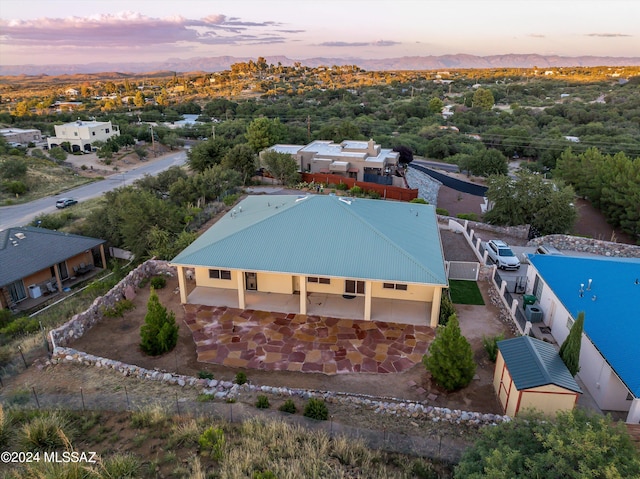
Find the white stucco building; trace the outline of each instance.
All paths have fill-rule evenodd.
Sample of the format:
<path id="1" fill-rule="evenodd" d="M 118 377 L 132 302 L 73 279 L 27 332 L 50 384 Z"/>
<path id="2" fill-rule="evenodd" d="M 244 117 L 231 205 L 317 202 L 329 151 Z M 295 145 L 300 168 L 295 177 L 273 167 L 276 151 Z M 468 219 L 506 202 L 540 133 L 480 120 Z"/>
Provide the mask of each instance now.
<path id="1" fill-rule="evenodd" d="M 120 132 L 117 125 L 112 125 L 110 121 L 106 122 L 88 121 L 77 120 L 77 121 L 60 125 L 55 125 L 55 136 L 47 139 L 49 148 L 59 146 L 64 142 L 69 142 L 71 146 L 71 151 L 76 152 L 81 151 L 88 152 L 92 152 L 92 144 L 97 141 L 105 141 L 114 136 L 119 136 Z"/>

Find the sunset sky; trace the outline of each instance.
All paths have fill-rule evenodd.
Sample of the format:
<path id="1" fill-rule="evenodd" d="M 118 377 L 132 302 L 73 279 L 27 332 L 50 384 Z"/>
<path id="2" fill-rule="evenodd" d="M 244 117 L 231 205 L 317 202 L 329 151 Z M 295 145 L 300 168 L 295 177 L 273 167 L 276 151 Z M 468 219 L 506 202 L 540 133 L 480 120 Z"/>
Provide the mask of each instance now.
<path id="1" fill-rule="evenodd" d="M 556 54 L 566 56 L 594 55 L 599 56 L 640 56 L 640 0 L 384 0 L 241 0 L 227 1 L 205 0 L 2 0 L 0 4 L 0 65 L 154 61 L 177 58 L 224 56 L 248 57 L 283 55 L 293 59 L 316 57 L 377 59 L 382 58 L 452 54 L 488 55 L 514 53 Z"/>

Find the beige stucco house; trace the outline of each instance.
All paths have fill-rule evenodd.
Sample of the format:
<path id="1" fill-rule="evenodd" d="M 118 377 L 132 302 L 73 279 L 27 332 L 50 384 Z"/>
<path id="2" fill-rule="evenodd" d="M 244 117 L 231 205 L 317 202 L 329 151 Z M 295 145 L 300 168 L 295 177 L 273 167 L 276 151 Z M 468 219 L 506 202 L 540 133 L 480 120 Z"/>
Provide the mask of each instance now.
<path id="1" fill-rule="evenodd" d="M 181 302 L 300 314 L 399 322 L 437 326 L 442 290 L 448 286 L 434 206 L 429 205 L 318 195 L 297 196 L 293 195 L 271 196 L 248 196 L 170 262 L 178 268 Z"/>
<path id="2" fill-rule="evenodd" d="M 55 136 L 47 139 L 49 148 L 59 146 L 65 142 L 70 143 L 72 152 L 82 151 L 87 152 L 92 152 L 92 144 L 98 141 L 105 141 L 114 136 L 119 136 L 120 132 L 117 125 L 112 125 L 110 121 L 106 122 L 88 121 L 77 120 L 77 121 L 60 125 L 55 125 Z"/>

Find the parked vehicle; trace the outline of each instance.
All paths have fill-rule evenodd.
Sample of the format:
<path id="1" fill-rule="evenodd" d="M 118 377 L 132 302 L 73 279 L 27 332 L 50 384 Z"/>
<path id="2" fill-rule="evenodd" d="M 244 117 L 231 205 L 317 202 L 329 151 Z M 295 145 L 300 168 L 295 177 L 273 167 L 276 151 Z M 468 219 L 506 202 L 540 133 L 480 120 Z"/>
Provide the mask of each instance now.
<path id="1" fill-rule="evenodd" d="M 78 203 L 78 201 L 72 198 L 62 198 L 56 201 L 56 207 L 59 209 L 67 208 L 66 207 L 74 205 Z"/>
<path id="2" fill-rule="evenodd" d="M 546 244 L 542 244 L 536 249 L 536 253 L 539 254 L 558 255 L 562 255 L 562 253 L 556 248 L 552 246 Z"/>
<path id="3" fill-rule="evenodd" d="M 516 270 L 520 268 L 520 262 L 509 246 L 504 241 L 495 239 L 487 242 L 486 248 L 490 259 L 501 269 L 505 270 L 510 269 Z"/>

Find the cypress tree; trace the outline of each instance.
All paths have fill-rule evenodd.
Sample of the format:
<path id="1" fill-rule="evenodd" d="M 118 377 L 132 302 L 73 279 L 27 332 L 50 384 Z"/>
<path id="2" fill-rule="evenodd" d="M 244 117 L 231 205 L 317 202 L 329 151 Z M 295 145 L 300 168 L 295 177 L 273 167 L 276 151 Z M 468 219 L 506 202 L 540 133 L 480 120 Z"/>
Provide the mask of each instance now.
<path id="1" fill-rule="evenodd" d="M 473 352 L 470 344 L 461 333 L 457 316 L 454 314 L 449 317 L 446 326 L 438 328 L 437 334 L 429 349 L 428 354 L 424 356 L 423 363 L 430 372 L 434 380 L 448 391 L 453 391 L 467 386 L 472 380 L 476 370 L 476 365 L 473 360 Z"/>
<path id="2" fill-rule="evenodd" d="M 160 355 L 173 349 L 177 343 L 178 335 L 178 328 L 173 311 L 167 312 L 166 307 L 162 306 L 156 293 L 152 287 L 150 297 L 147 304 L 147 312 L 145 316 L 145 324 L 140 328 L 141 342 L 140 347 L 146 353 L 152 355 Z"/>
<path id="3" fill-rule="evenodd" d="M 576 320 L 570 330 L 569 334 L 561 346 L 559 352 L 560 356 L 570 372 L 574 376 L 580 371 L 579 361 L 584 320 L 585 315 L 584 312 L 579 312 Z"/>

